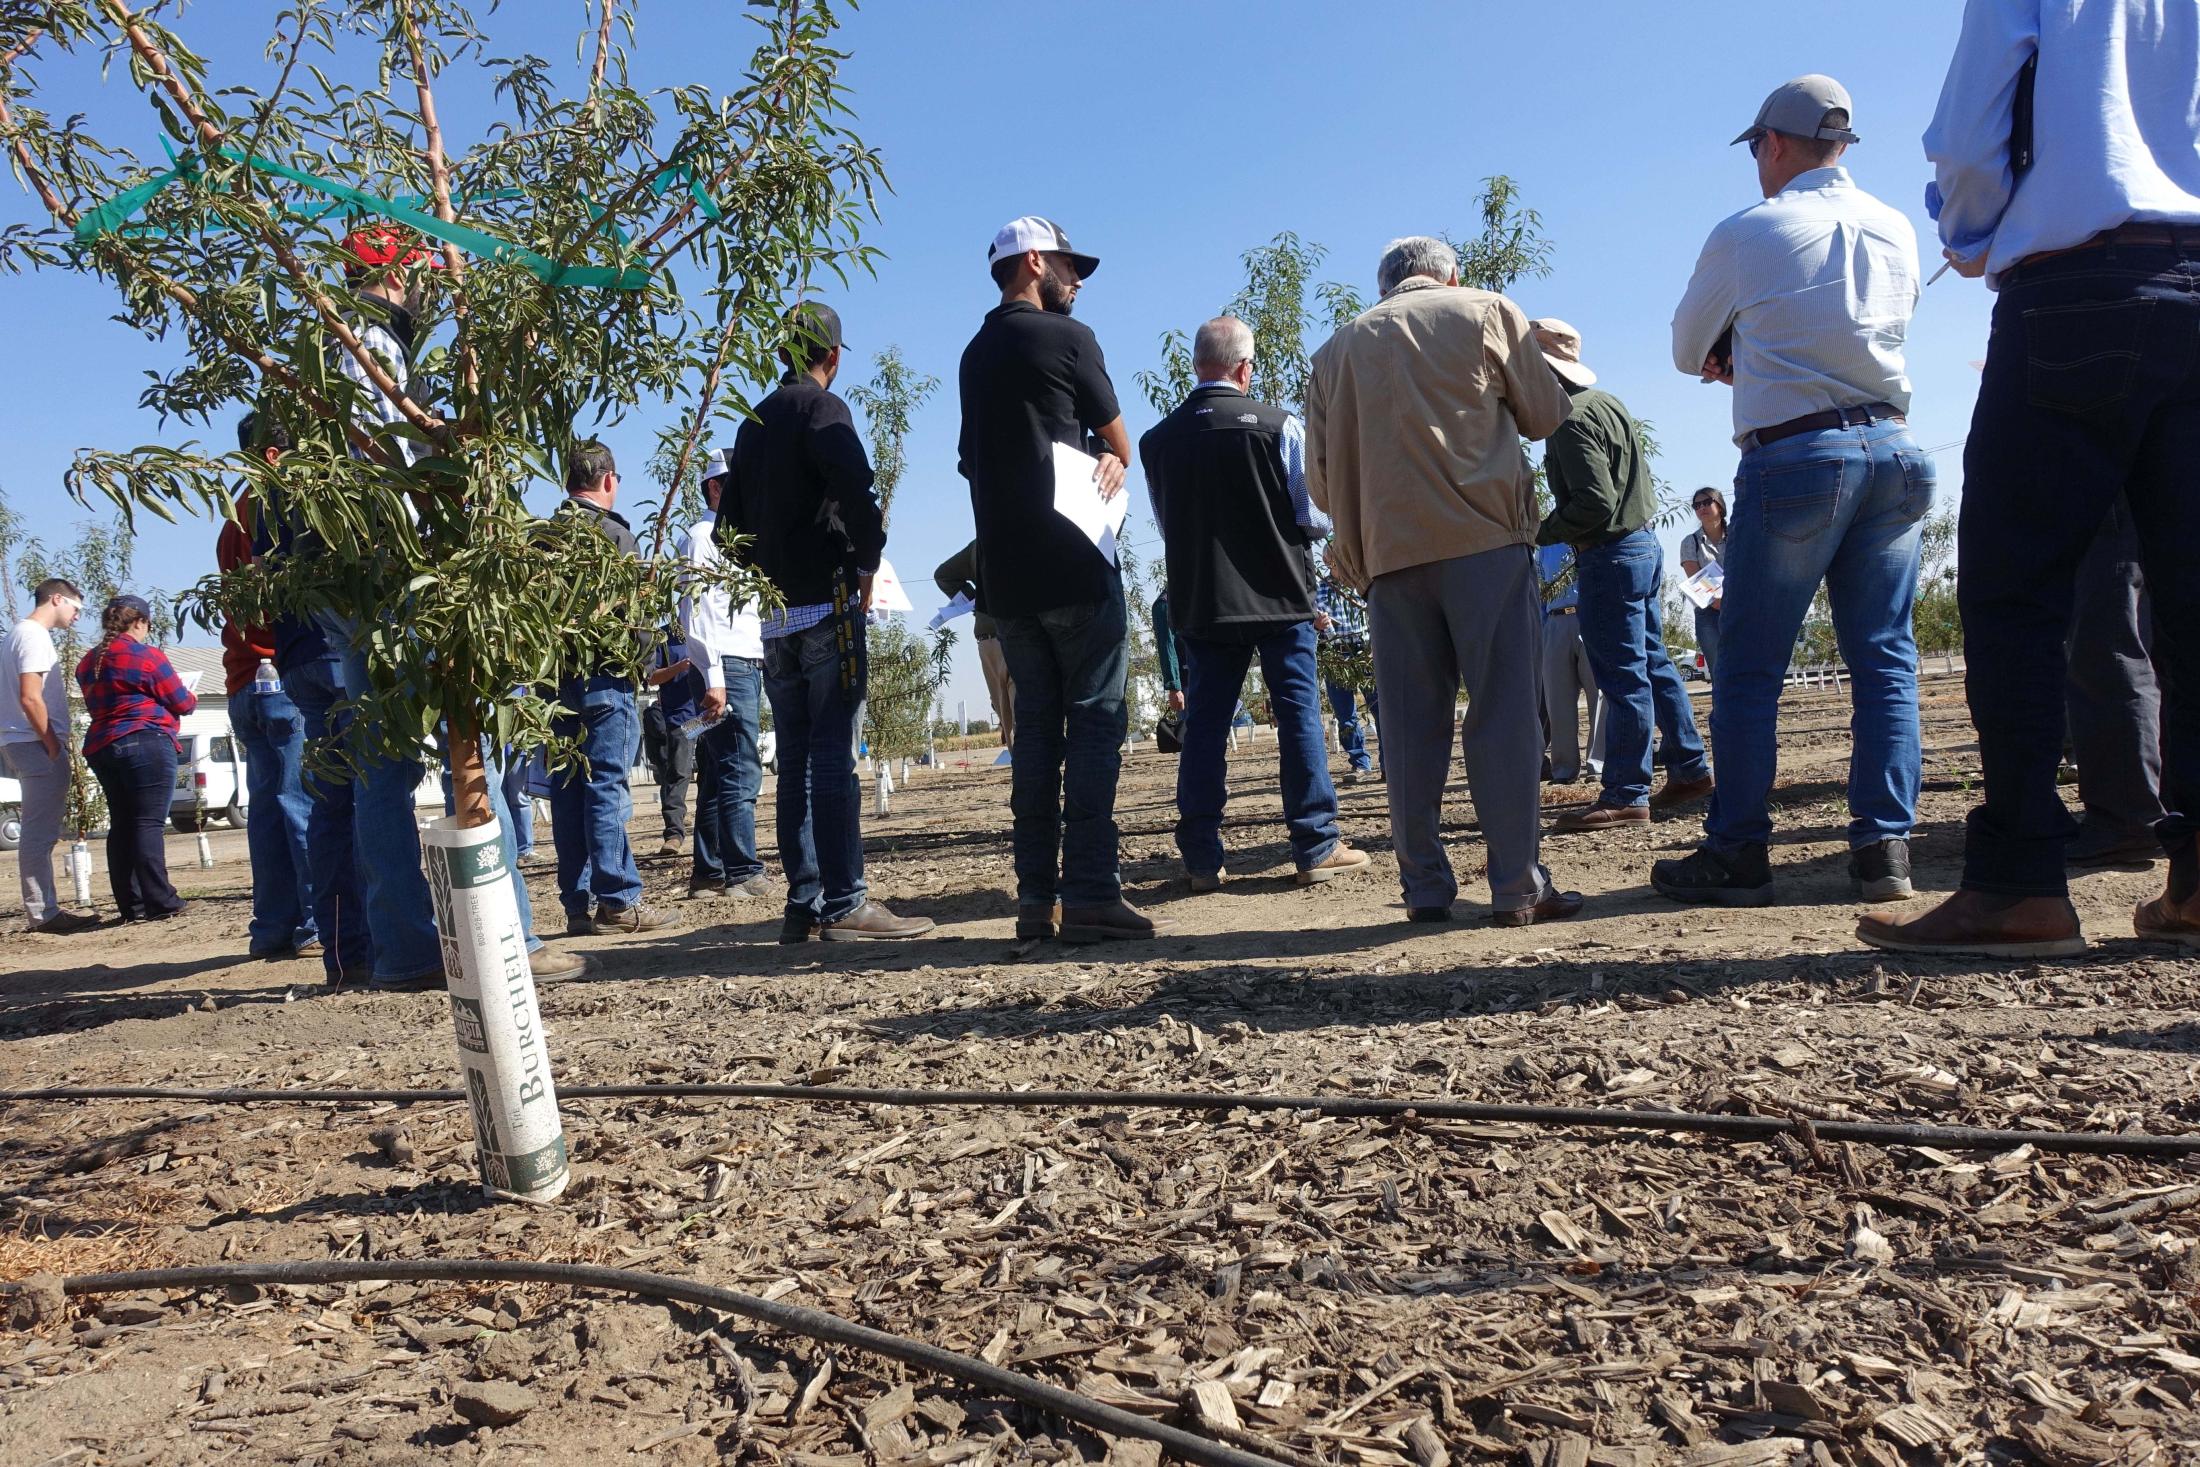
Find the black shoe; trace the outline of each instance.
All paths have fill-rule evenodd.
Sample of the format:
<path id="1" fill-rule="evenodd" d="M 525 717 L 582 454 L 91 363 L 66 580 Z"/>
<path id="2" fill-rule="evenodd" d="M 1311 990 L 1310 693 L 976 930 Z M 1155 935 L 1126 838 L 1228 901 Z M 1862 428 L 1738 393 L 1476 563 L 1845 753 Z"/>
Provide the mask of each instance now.
<path id="1" fill-rule="evenodd" d="M 1767 847 L 1751 844 L 1731 858 L 1724 858 L 1701 848 L 1682 859 L 1655 862 L 1650 882 L 1661 895 L 1682 903 L 1751 907 L 1771 906 L 1774 894 Z"/>
<path id="2" fill-rule="evenodd" d="M 1044 905 L 1019 903 L 1015 933 L 1016 941 L 1052 940 L 1056 937 L 1060 908 L 1058 903 Z"/>
<path id="3" fill-rule="evenodd" d="M 782 929 L 778 941 L 780 945 L 797 945 L 809 942 L 817 931 L 818 924 L 815 919 L 806 913 L 788 913 L 783 919 Z"/>
<path id="4" fill-rule="evenodd" d="M 1507 927 L 1529 926 L 1537 923 L 1570 919 L 1579 914 L 1585 905 L 1585 899 L 1580 892 L 1560 891 L 1554 889 L 1529 908 L 1493 911 L 1491 918 L 1493 925 Z"/>
<path id="5" fill-rule="evenodd" d="M 565 933 L 567 937 L 596 936 L 597 929 L 593 917 L 583 912 L 583 914 L 567 914 Z"/>
<path id="6" fill-rule="evenodd" d="M 1914 895 L 1907 839 L 1891 838 L 1851 851 L 1849 870 L 1853 898 L 1869 902 L 1889 902 L 1907 900 Z"/>
<path id="7" fill-rule="evenodd" d="M 1450 906 L 1409 907 L 1408 916 L 1409 923 L 1450 923 L 1453 919 Z"/>
<path id="8" fill-rule="evenodd" d="M 2164 855 L 2160 842 L 2149 832 L 2126 833 L 2105 824 L 2086 822 L 2065 850 L 2065 863 L 2068 868 L 2081 870 L 2110 869 L 2143 870 L 2149 868 Z"/>

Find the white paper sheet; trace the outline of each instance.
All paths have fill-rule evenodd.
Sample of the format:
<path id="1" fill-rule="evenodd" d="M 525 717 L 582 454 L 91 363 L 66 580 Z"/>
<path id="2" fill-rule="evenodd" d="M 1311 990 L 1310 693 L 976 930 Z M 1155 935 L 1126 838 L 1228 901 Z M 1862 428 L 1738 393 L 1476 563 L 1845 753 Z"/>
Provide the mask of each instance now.
<path id="1" fill-rule="evenodd" d="M 1716 562 L 1706 562 L 1695 575 L 1684 578 L 1679 585 L 1683 593 L 1697 608 L 1707 608 L 1722 594 L 1724 577 L 1721 565 Z"/>
<path id="2" fill-rule="evenodd" d="M 1118 561 L 1117 541 L 1127 516 L 1129 495 L 1122 491 L 1109 500 L 1102 499 L 1095 477 L 1098 460 L 1074 448 L 1058 444 L 1053 449 L 1055 482 L 1053 508 L 1074 523 L 1113 565 Z"/>
<path id="3" fill-rule="evenodd" d="M 937 631 L 949 622 L 974 613 L 975 609 L 974 603 L 966 593 L 959 592 L 934 615 L 927 629 Z"/>

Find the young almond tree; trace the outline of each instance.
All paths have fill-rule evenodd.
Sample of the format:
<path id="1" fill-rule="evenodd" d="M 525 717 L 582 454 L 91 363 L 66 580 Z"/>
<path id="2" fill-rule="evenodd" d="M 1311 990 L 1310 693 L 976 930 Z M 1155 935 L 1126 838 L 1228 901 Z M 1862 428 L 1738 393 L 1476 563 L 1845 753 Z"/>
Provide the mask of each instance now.
<path id="1" fill-rule="evenodd" d="M 491 819 L 476 734 L 525 748 L 552 744 L 550 702 L 523 692 L 603 667 L 637 668 L 677 593 L 672 566 L 622 557 L 589 525 L 531 516 L 521 497 L 531 483 L 561 484 L 569 452 L 645 401 L 690 401 L 680 458 L 691 459 L 709 421 L 736 419 L 748 406 L 734 384 L 770 378 L 785 306 L 812 276 L 869 266 L 858 236 L 883 180 L 878 157 L 845 129 L 833 0 L 777 0 L 742 11 L 757 49 L 726 95 L 710 82 L 645 93 L 632 85 L 613 21 L 637 44 L 635 0 L 596 0 L 587 10 L 590 63 L 569 96 L 549 61 L 515 52 L 458 0 L 287 0 L 265 57 L 210 57 L 182 29 L 199 12 L 126 0 L 0 4 L 0 147 L 47 220 L 0 231 L 0 271 L 71 268 L 112 281 L 125 322 L 185 349 L 182 365 L 155 375 L 144 403 L 223 442 L 248 408 L 286 427 L 296 447 L 279 462 L 185 444 L 84 451 L 70 470 L 70 488 L 135 513 L 232 512 L 231 484 L 247 483 L 267 516 L 307 547 L 203 585 L 202 595 L 242 621 L 317 615 L 354 630 L 372 686 L 359 703 L 353 757 L 411 757 L 447 721 L 462 824 Z M 91 113 L 62 121 L 40 104 L 48 73 L 93 72 L 119 57 L 107 90 Z M 471 141 L 446 136 L 438 100 L 461 89 L 494 122 Z M 403 311 L 414 343 L 407 363 L 369 346 Z M 163 153 L 146 157 L 130 144 L 157 134 Z M 636 484 L 647 453 L 628 447 Z M 361 234 L 385 247 L 362 260 Z"/>
<path id="2" fill-rule="evenodd" d="M 868 670 L 864 722 L 865 740 L 882 773 L 888 759 L 912 757 L 926 746 L 936 696 L 950 675 L 954 632 L 943 629 L 928 640 L 895 615 L 878 622 L 868 633 Z M 904 444 L 915 413 L 939 386 L 937 378 L 910 370 L 897 346 L 889 345 L 874 357 L 874 375 L 868 383 L 849 389 L 848 398 L 865 416 L 876 489 L 883 518 L 890 518 L 893 500 L 907 468 Z M 890 778 L 881 778 L 879 788 L 882 803 L 891 789 Z"/>

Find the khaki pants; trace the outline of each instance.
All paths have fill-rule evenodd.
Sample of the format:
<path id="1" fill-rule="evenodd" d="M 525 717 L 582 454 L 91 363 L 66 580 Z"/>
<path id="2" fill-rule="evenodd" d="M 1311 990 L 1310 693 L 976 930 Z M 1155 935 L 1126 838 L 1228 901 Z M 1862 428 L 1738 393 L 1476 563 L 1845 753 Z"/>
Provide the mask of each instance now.
<path id="1" fill-rule="evenodd" d="M 1012 747 L 1015 738 L 1014 689 L 1001 642 L 996 638 L 983 638 L 976 641 L 981 667 L 995 715 L 1001 747 Z"/>
<path id="2" fill-rule="evenodd" d="M 1459 889 L 1439 834 L 1461 685 L 1469 698 L 1460 730 L 1470 793 L 1486 849 L 1493 908 L 1502 912 L 1531 908 L 1553 889 L 1540 859 L 1540 780 L 1542 733 L 1538 714 L 1542 629 L 1531 554 L 1518 545 L 1392 571 L 1375 579 L 1369 591 L 1370 630 L 1382 707 L 1382 735 L 1391 831 L 1408 907 L 1449 907 Z"/>

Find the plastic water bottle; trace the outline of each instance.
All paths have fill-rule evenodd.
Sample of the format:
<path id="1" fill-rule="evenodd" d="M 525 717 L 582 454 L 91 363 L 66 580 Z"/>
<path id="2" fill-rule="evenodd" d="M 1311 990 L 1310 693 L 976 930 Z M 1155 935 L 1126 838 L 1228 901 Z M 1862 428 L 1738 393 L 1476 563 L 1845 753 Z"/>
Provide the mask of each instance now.
<path id="1" fill-rule="evenodd" d="M 715 720 L 702 715 L 698 715 L 681 724 L 678 729 L 679 734 L 685 739 L 691 742 L 698 740 L 723 721 L 723 717 Z"/>
<path id="2" fill-rule="evenodd" d="M 256 695 L 266 695 L 280 693 L 282 689 L 282 683 L 271 659 L 262 657 L 253 678 L 253 690 Z"/>

